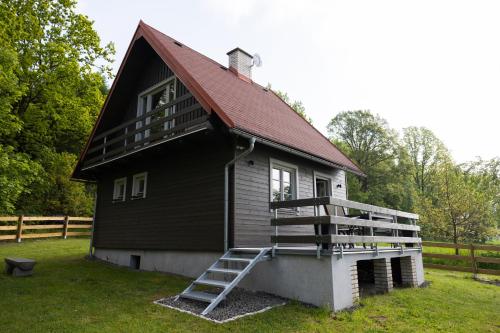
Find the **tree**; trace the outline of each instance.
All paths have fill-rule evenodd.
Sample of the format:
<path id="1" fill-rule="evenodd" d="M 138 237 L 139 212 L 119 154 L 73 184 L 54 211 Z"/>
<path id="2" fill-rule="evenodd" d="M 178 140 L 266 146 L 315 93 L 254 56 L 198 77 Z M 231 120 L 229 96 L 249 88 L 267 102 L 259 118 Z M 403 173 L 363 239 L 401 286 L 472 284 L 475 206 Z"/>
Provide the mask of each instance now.
<path id="1" fill-rule="evenodd" d="M 450 159 L 449 153 L 442 142 L 436 137 L 432 131 L 423 127 L 408 127 L 403 130 L 403 136 L 402 143 L 408 156 L 410 164 L 410 170 L 416 189 L 423 195 L 430 195 L 432 188 L 432 183 L 436 170 L 440 163 L 444 162 Z"/>
<path id="2" fill-rule="evenodd" d="M 349 194 L 352 199 L 377 205 L 387 205 L 397 208 L 405 208 L 407 200 L 403 197 L 405 184 L 401 179 L 402 174 L 398 168 L 397 161 L 399 150 L 396 132 L 389 127 L 386 120 L 377 115 L 373 115 L 369 110 L 359 110 L 357 111 L 347 111 L 337 114 L 329 123 L 327 129 L 331 140 L 356 163 L 360 166 L 367 176 L 360 178 L 348 177 Z"/>
<path id="3" fill-rule="evenodd" d="M 308 122 L 312 124 L 312 120 L 305 112 L 305 108 L 302 102 L 298 100 L 292 101 L 286 92 L 283 92 L 279 90 L 273 90 L 270 83 L 269 82 L 266 88 L 271 90 L 287 104 L 298 114 Z"/>
<path id="4" fill-rule="evenodd" d="M 73 197 L 74 201 L 88 201 L 92 196 L 92 191 L 81 184 L 58 183 L 56 175 L 71 176 L 66 163 L 79 153 L 90 131 L 104 99 L 105 77 L 110 77 L 110 63 L 114 50 L 112 43 L 102 47 L 98 36 L 88 18 L 75 12 L 76 1 L 68 0 L 39 1 L 31 0 L 5 0 L 0 3 L 0 150 L 5 171 L 13 177 L 12 181 L 17 184 L 8 204 L 0 207 L 0 213 L 10 213 L 14 210 L 27 213 L 34 211 L 41 214 L 50 210 L 41 201 L 42 193 L 64 193 Z M 15 172 L 10 169 L 21 163 L 30 167 L 21 167 Z M 81 191 L 68 190 L 79 186 Z"/>
<path id="5" fill-rule="evenodd" d="M 477 175 L 468 174 L 449 160 L 439 165 L 436 175 L 435 192 L 432 199 L 421 195 L 417 208 L 421 216 L 422 233 L 426 238 L 449 240 L 456 244 L 462 242 L 483 242 L 494 234 L 494 191 L 486 191 L 477 183 Z"/>
<path id="6" fill-rule="evenodd" d="M 366 170 L 372 168 L 385 161 L 395 158 L 398 150 L 397 139 L 397 135 L 394 130 L 390 129 L 386 120 L 377 115 L 373 115 L 369 110 L 359 110 L 357 111 L 348 111 L 337 114 L 330 122 L 327 127 L 328 132 L 332 140 L 346 146 L 352 159 Z"/>

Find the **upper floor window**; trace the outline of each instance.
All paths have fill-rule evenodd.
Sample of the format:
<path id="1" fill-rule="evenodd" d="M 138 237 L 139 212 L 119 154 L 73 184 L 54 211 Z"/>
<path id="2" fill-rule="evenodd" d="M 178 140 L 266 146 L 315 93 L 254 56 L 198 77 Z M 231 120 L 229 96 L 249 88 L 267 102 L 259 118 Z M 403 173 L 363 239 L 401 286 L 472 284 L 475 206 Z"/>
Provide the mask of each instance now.
<path id="1" fill-rule="evenodd" d="M 137 174 L 133 176 L 132 191 L 132 199 L 137 199 L 144 198 L 146 197 L 147 185 L 147 173 L 145 172 L 143 173 Z"/>
<path id="2" fill-rule="evenodd" d="M 283 201 L 292 200 L 297 198 L 297 180 L 298 170 L 296 166 L 291 165 L 280 162 L 271 161 L 271 201 Z"/>
<path id="3" fill-rule="evenodd" d="M 147 90 L 139 95 L 137 113 L 137 117 L 144 115 L 172 102 L 175 98 L 176 94 L 176 81 L 175 78 L 163 82 Z M 161 131 L 170 129 L 175 126 L 175 119 L 169 119 L 162 123 L 162 122 L 153 125 L 142 132 L 137 133 L 135 137 L 135 141 L 141 140 Z M 166 107 L 165 110 L 158 112 L 151 116 L 137 122 L 135 127 L 138 129 L 149 125 L 153 122 L 164 117 L 167 117 L 175 114 L 175 105 Z"/>
<path id="4" fill-rule="evenodd" d="M 126 191 L 126 177 L 118 179 L 117 178 L 114 182 L 113 198 L 113 202 L 125 201 Z"/>

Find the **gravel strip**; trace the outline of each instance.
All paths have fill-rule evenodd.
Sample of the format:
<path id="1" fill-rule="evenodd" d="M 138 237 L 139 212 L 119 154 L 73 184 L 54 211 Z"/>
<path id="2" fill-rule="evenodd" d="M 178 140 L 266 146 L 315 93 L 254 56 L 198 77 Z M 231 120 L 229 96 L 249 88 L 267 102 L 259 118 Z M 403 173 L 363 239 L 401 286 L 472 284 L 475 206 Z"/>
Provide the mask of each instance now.
<path id="1" fill-rule="evenodd" d="M 261 292 L 252 292 L 238 288 L 234 288 L 229 294 L 213 311 L 206 316 L 201 317 L 220 323 L 236 319 L 242 316 L 265 311 L 271 308 L 285 304 L 288 300 L 284 298 Z M 155 303 L 182 311 L 191 313 L 200 316 L 202 311 L 208 306 L 208 303 L 179 298 L 179 300 L 175 301 L 175 296 L 162 299 L 155 302 Z"/>

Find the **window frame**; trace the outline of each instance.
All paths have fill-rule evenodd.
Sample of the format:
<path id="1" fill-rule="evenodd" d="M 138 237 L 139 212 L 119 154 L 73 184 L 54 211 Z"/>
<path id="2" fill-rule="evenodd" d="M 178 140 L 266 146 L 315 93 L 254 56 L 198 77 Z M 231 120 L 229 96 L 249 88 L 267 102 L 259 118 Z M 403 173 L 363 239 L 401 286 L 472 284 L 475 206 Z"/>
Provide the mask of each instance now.
<path id="1" fill-rule="evenodd" d="M 126 197 L 127 181 L 127 177 L 121 177 L 123 178 L 118 178 L 114 180 L 113 195 L 112 202 L 115 203 L 122 202 L 126 201 Z M 117 197 L 117 185 L 122 182 L 123 182 L 124 189 L 122 198 L 120 199 L 118 195 Z"/>
<path id="2" fill-rule="evenodd" d="M 166 88 L 166 85 L 173 84 L 174 92 L 174 96 L 173 100 L 168 102 L 169 103 L 177 98 L 177 80 L 175 76 L 172 76 L 166 79 L 165 79 L 143 91 L 138 94 L 138 99 L 137 106 L 136 117 L 139 117 L 152 111 L 152 96 L 158 92 Z M 151 132 L 151 128 L 145 130 L 135 134 L 135 141 L 139 141 L 149 137 Z M 151 121 L 151 116 L 144 119 L 136 122 L 136 129 L 140 129 L 141 127 L 149 125 Z M 175 127 L 175 120 L 173 119 L 169 121 L 166 121 L 163 125 L 163 129 L 164 131 L 167 127 L 171 128 Z M 175 105 L 172 108 L 171 114 L 176 114 Z M 166 109 L 163 116 L 166 117 L 169 111 L 170 110 Z M 144 110 L 144 99 L 146 96 L 146 106 Z"/>
<path id="3" fill-rule="evenodd" d="M 142 172 L 140 173 L 134 174 L 132 178 L 132 185 L 131 200 L 143 199 L 146 198 L 147 192 L 147 185 L 148 173 L 146 172 Z M 136 184 L 138 177 L 144 177 L 144 190 L 142 196 L 138 196 L 136 190 L 136 186 L 139 186 Z"/>
<path id="4" fill-rule="evenodd" d="M 288 171 L 292 171 L 290 181 L 291 179 L 292 193 L 292 199 L 290 200 L 295 200 L 299 199 L 299 170 L 298 166 L 293 164 L 281 161 L 276 159 L 270 158 L 269 183 L 269 202 L 273 202 L 273 169 L 278 169 Z M 281 175 L 280 184 L 280 199 L 282 199 L 284 194 L 282 191 L 282 185 L 283 181 Z"/>
<path id="5" fill-rule="evenodd" d="M 313 182 L 314 196 L 316 199 L 317 195 L 316 180 L 319 179 L 327 180 L 329 184 L 329 188 L 330 196 L 333 196 L 334 191 L 333 186 L 333 177 L 330 175 L 323 173 L 315 171 L 313 173 Z"/>

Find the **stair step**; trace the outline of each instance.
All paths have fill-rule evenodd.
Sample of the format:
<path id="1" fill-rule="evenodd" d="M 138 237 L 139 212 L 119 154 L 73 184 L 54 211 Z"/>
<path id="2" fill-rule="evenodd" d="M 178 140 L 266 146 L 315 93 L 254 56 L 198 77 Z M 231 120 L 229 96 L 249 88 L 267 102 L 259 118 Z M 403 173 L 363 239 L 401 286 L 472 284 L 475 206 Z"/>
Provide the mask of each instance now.
<path id="1" fill-rule="evenodd" d="M 238 274 L 242 272 L 242 270 L 233 269 L 219 268 L 212 268 L 208 269 L 209 272 L 233 274 L 237 275 Z"/>
<path id="2" fill-rule="evenodd" d="M 233 248 L 229 250 L 232 252 L 247 252 L 258 253 L 263 249 L 259 248 Z"/>
<path id="3" fill-rule="evenodd" d="M 218 295 L 200 291 L 190 291 L 185 293 L 181 293 L 179 296 L 182 298 L 187 298 L 189 299 L 211 303 Z"/>
<path id="4" fill-rule="evenodd" d="M 200 279 L 194 281 L 195 284 L 213 286 L 221 288 L 224 288 L 230 285 L 230 282 L 220 281 L 221 280 L 204 279 Z"/>
<path id="5" fill-rule="evenodd" d="M 221 258 L 218 260 L 222 261 L 239 262 L 243 262 L 248 263 L 252 261 L 254 259 L 244 258 L 227 257 L 225 258 Z"/>

